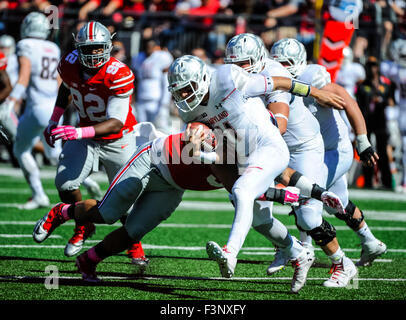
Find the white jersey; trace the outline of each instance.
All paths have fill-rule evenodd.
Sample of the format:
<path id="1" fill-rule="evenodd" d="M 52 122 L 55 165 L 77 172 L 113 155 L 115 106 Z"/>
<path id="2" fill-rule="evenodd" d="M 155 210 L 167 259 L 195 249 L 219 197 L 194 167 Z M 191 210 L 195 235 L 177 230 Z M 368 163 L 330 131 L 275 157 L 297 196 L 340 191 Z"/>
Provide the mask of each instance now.
<path id="1" fill-rule="evenodd" d="M 137 74 L 137 100 L 149 100 L 158 101 L 162 99 L 162 95 L 167 93 L 167 86 L 165 69 L 168 69 L 173 60 L 172 55 L 168 52 L 161 50 L 154 52 L 142 61 L 135 62 L 133 68 Z"/>
<path id="2" fill-rule="evenodd" d="M 31 63 L 31 70 L 30 81 L 26 93 L 27 106 L 32 107 L 46 107 L 53 108 L 58 93 L 57 68 L 60 58 L 60 49 L 56 44 L 50 41 L 40 39 L 28 38 L 20 40 L 17 44 L 16 51 L 17 56 L 23 56 L 28 58 Z"/>
<path id="3" fill-rule="evenodd" d="M 204 123 L 214 129 L 218 128 L 223 131 L 236 133 L 237 139 L 237 146 L 244 146 L 244 155 L 240 153 L 243 149 L 237 148 L 237 154 L 240 156 L 246 156 L 256 149 L 256 146 L 277 143 L 285 144 L 278 130 L 272 123 L 269 112 L 264 108 L 263 104 L 255 103 L 255 100 L 248 98 L 268 93 L 269 89 L 269 84 L 266 77 L 254 74 L 249 74 L 241 68 L 232 64 L 221 65 L 212 75 L 209 90 L 209 100 L 207 106 L 201 105 L 189 112 L 183 112 L 179 110 L 180 116 L 185 123 L 197 121 Z M 255 93 L 251 92 L 251 87 L 258 91 Z"/>
<path id="4" fill-rule="evenodd" d="M 287 129 L 283 136 L 283 138 L 290 149 L 294 148 L 315 138 L 320 132 L 319 123 L 309 111 L 303 103 L 303 98 L 289 94 L 288 92 L 276 91 L 275 92 L 268 94 L 263 98 L 265 105 L 276 102 L 282 102 L 289 105 L 289 113 Z M 278 62 L 271 59 L 266 59 L 264 70 L 260 73 L 266 76 L 277 76 L 291 78 L 292 77 L 288 70 Z"/>
<path id="5" fill-rule="evenodd" d="M 332 108 L 320 106 L 313 98 L 309 97 L 303 99 L 306 106 L 313 114 L 320 124 L 320 129 L 323 139 L 325 147 L 325 150 L 337 149 L 338 145 L 340 139 L 349 139 L 348 134 L 348 129 L 338 110 Z M 299 80 L 306 82 L 319 89 L 323 88 L 326 84 L 331 83 L 330 75 L 327 71 L 325 67 L 315 64 L 309 64 L 299 78 Z"/>
<path id="6" fill-rule="evenodd" d="M 337 74 L 336 83 L 340 85 L 345 88 L 348 93 L 354 98 L 355 96 L 356 86 L 358 82 L 365 80 L 365 69 L 361 64 L 357 63 L 348 63 L 343 65 Z"/>
<path id="7" fill-rule="evenodd" d="M 19 73 L 18 59 L 15 53 L 7 57 L 7 66 L 6 70 L 13 88 L 18 79 Z"/>

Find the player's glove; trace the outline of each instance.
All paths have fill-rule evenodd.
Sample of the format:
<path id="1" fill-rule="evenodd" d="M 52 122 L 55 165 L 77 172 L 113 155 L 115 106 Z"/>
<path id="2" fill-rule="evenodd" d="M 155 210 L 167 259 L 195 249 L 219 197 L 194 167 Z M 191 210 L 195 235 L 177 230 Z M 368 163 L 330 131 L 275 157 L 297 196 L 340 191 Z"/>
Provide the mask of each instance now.
<path id="1" fill-rule="evenodd" d="M 328 191 L 324 191 L 321 195 L 321 200 L 325 205 L 338 211 L 338 213 L 343 214 L 345 214 L 345 208 L 342 203 L 338 196 L 332 192 Z"/>
<path id="2" fill-rule="evenodd" d="M 274 201 L 285 205 L 287 204 L 293 206 L 298 206 L 302 204 L 310 198 L 304 196 L 300 194 L 300 189 L 290 186 L 283 189 L 269 188 L 264 194 L 256 200 L 265 201 Z"/>
<path id="3" fill-rule="evenodd" d="M 373 166 L 379 158 L 376 153 L 374 149 L 372 147 L 366 135 L 364 133 L 363 135 L 359 135 L 356 137 L 357 145 L 356 147 L 358 155 L 360 156 L 360 160 L 365 164 L 370 165 L 368 166 Z"/>
<path id="4" fill-rule="evenodd" d="M 48 126 L 44 129 L 43 134 L 46 141 L 49 146 L 53 148 L 55 143 L 55 139 L 51 134 L 52 130 L 56 128 L 57 127 L 57 123 L 51 120 L 50 119 Z"/>
<path id="5" fill-rule="evenodd" d="M 59 126 L 51 131 L 51 136 L 56 140 L 60 139 L 67 140 L 78 140 L 86 138 L 92 138 L 95 136 L 95 132 L 94 127 L 91 126 L 87 127 L 82 127 L 76 128 L 72 126 L 68 125 L 63 125 L 65 126 Z"/>

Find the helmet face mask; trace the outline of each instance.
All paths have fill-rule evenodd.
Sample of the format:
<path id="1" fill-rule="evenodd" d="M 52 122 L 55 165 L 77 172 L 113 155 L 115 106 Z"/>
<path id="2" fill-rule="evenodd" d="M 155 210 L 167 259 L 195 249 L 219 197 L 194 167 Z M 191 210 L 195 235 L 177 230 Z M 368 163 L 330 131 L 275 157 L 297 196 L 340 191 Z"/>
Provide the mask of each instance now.
<path id="1" fill-rule="evenodd" d="M 278 41 L 272 46 L 271 51 L 271 58 L 277 61 L 283 65 L 295 78 L 299 76 L 303 72 L 306 67 L 307 63 L 307 56 L 306 51 L 302 43 L 301 43 L 295 39 L 287 38 Z"/>
<path id="2" fill-rule="evenodd" d="M 168 79 L 169 85 L 168 89 L 172 95 L 177 108 L 184 112 L 189 112 L 196 108 L 200 104 L 207 93 L 209 88 L 210 80 L 206 64 L 200 59 L 194 56 L 186 55 L 175 60 L 171 65 L 168 72 Z"/>
<path id="3" fill-rule="evenodd" d="M 267 55 L 265 47 L 261 39 L 257 36 L 253 34 L 245 33 L 233 37 L 227 44 L 225 54 L 224 62 L 227 64 L 235 64 L 241 66 L 246 64 L 250 65 L 243 68 L 248 72 L 257 73 L 261 72 L 265 64 L 265 59 Z"/>
<path id="4" fill-rule="evenodd" d="M 91 69 L 97 69 L 103 66 L 110 58 L 112 48 L 111 35 L 108 29 L 99 22 L 91 21 L 81 28 L 75 38 L 75 46 L 77 50 L 80 63 L 84 66 Z"/>

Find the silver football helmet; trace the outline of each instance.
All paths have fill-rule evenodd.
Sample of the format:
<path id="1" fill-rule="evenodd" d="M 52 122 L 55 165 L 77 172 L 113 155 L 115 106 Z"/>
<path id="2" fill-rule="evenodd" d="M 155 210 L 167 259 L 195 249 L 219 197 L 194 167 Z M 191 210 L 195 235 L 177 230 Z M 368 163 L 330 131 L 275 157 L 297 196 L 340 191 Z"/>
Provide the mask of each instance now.
<path id="1" fill-rule="evenodd" d="M 15 41 L 13 37 L 9 35 L 3 35 L 1 36 L 0 37 L 0 50 L 7 56 L 9 56 L 15 53 Z"/>
<path id="2" fill-rule="evenodd" d="M 307 63 L 307 56 L 305 48 L 303 44 L 297 40 L 292 38 L 285 38 L 278 41 L 272 46 L 270 54 L 271 58 L 281 63 L 291 73 L 293 77 L 297 77 L 303 72 L 306 67 Z"/>
<path id="3" fill-rule="evenodd" d="M 37 12 L 32 12 L 26 16 L 23 21 L 21 26 L 20 33 L 22 39 L 27 38 L 36 38 L 45 39 L 49 36 L 51 26 L 47 18 L 43 13 Z"/>
<path id="4" fill-rule="evenodd" d="M 99 22 L 94 21 L 90 21 L 83 26 L 74 37 L 75 47 L 77 50 L 80 63 L 84 66 L 92 69 L 99 68 L 109 61 L 112 48 L 112 36 L 107 28 Z"/>
<path id="5" fill-rule="evenodd" d="M 184 56 L 177 58 L 171 65 L 168 72 L 168 80 L 169 84 L 168 88 L 174 99 L 175 104 L 181 111 L 186 112 L 192 111 L 194 109 L 200 104 L 204 97 L 208 93 L 210 82 L 210 76 L 206 64 L 198 57 L 190 55 L 184 55 Z"/>
<path id="6" fill-rule="evenodd" d="M 267 52 L 264 44 L 261 38 L 253 34 L 248 33 L 245 33 L 234 36 L 232 39 L 230 39 L 226 46 L 224 62 L 228 64 L 234 64 L 245 61 L 249 61 L 250 66 L 244 69 L 248 72 L 257 73 L 261 72 L 265 64 L 265 59 L 267 56 Z"/>

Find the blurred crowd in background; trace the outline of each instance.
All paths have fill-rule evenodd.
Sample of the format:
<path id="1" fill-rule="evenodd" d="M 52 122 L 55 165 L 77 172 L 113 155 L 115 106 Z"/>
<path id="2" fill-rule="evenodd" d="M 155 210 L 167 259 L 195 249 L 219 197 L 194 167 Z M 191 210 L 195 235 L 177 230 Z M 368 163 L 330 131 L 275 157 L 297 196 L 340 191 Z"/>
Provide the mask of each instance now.
<path id="1" fill-rule="evenodd" d="M 250 32 L 260 35 L 268 49 L 278 40 L 286 37 L 298 39 L 305 45 L 309 63 L 317 62 L 318 48 L 315 44 L 318 34 L 323 34 L 323 26 L 328 14 L 325 0 L 320 11 L 316 10 L 324 1 L 316 0 L 144 0 L 64 0 L 54 1 L 40 0 L 30 1 L 22 0 L 6 1 L 0 0 L 0 49 L 8 55 L 9 65 L 8 71 L 12 82 L 16 80 L 18 68 L 14 51 L 16 43 L 19 39 L 19 26 L 24 16 L 30 11 L 40 11 L 53 15 L 57 26 L 52 33 L 52 38 L 60 47 L 63 53 L 73 48 L 72 36 L 87 20 L 98 20 L 115 33 L 112 55 L 132 68 L 136 76 L 136 90 L 133 101 L 138 121 L 152 121 L 161 130 L 168 133 L 179 128 L 181 124 L 162 77 L 163 72 L 155 72 L 157 67 L 164 71 L 174 59 L 184 54 L 191 54 L 201 57 L 212 69 L 223 62 L 224 50 L 228 40 L 237 33 Z M 406 191 L 399 184 L 398 172 L 402 171 L 402 140 L 397 123 L 399 99 L 395 84 L 380 74 L 381 63 L 396 60 L 396 44 L 406 39 L 406 0 L 362 1 L 362 12 L 354 23 L 355 31 L 349 47 L 344 50 L 344 60 L 335 82 L 345 87 L 358 102 L 366 120 L 371 138 L 381 159 L 379 166 L 371 170 L 361 167 L 355 153 L 353 166 L 349 176 L 351 186 Z M 156 52 L 166 51 L 168 59 L 162 59 L 158 66 L 150 57 Z M 13 161 L 4 146 L 0 154 L 0 160 L 4 162 Z M 75 115 L 72 108 L 72 118 L 66 117 L 66 122 L 75 122 Z M 151 87 L 153 80 L 155 84 L 154 90 L 145 90 Z"/>

